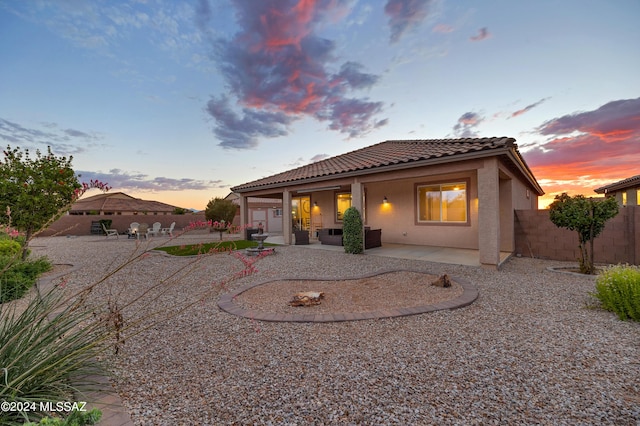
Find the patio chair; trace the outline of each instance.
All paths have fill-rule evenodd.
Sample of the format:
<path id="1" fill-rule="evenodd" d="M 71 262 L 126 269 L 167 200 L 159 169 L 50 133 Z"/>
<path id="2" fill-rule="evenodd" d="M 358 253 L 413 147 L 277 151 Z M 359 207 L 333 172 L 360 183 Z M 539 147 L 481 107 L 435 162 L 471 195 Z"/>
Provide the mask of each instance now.
<path id="1" fill-rule="evenodd" d="M 143 223 L 139 224 L 138 230 L 136 234 L 136 238 L 139 239 L 142 235 L 146 240 L 148 237 L 148 233 L 149 225 L 146 223 Z"/>
<path id="2" fill-rule="evenodd" d="M 119 234 L 117 230 L 118 229 L 109 229 L 106 227 L 104 223 L 101 223 L 103 229 L 107 239 L 110 236 L 116 236 L 116 239 L 118 239 Z"/>
<path id="3" fill-rule="evenodd" d="M 159 222 L 155 222 L 152 226 L 152 228 L 149 228 L 147 231 L 147 236 L 157 236 L 159 233 L 161 229 L 161 223 Z"/>
<path id="4" fill-rule="evenodd" d="M 161 235 L 169 235 L 170 237 L 174 237 L 172 233 L 175 226 L 175 222 L 172 222 L 169 228 L 162 228 L 160 231 Z"/>
<path id="5" fill-rule="evenodd" d="M 136 238 L 138 232 L 139 224 L 138 222 L 132 222 L 127 230 L 128 239 L 129 238 Z"/>

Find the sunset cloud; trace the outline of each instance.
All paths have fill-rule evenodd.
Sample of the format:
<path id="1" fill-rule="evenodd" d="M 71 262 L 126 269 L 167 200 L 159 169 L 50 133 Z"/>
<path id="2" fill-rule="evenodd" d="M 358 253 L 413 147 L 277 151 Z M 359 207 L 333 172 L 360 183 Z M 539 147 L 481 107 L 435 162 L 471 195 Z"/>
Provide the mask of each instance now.
<path id="1" fill-rule="evenodd" d="M 484 117 L 480 116 L 478 113 L 472 112 L 467 112 L 460 117 L 457 124 L 453 128 L 453 132 L 456 137 L 463 138 L 475 137 L 479 135 L 476 129 L 479 124 L 484 121 Z"/>
<path id="2" fill-rule="evenodd" d="M 261 137 L 269 138 L 288 135 L 287 127 L 294 119 L 283 112 L 271 112 L 259 109 L 243 108 L 241 114 L 236 113 L 225 96 L 220 98 L 213 98 L 207 103 L 206 111 L 216 119 L 218 125 L 214 128 L 214 133 L 220 141 L 220 146 L 227 148 L 247 149 L 256 147 Z"/>
<path id="3" fill-rule="evenodd" d="M 640 132 L 640 98 L 636 99 L 620 100 L 610 102 L 593 111 L 576 113 L 547 121 L 539 128 L 539 132 L 544 135 L 565 135 L 576 131 L 595 136 L 607 142 L 624 141 L 634 137 L 637 143 Z"/>
<path id="4" fill-rule="evenodd" d="M 161 177 L 150 178 L 148 175 L 139 173 L 131 173 L 118 169 L 111 169 L 108 173 L 87 171 L 76 171 L 81 176 L 80 180 L 84 182 L 95 180 L 108 183 L 111 188 L 115 191 L 124 190 L 163 191 L 204 190 L 215 188 L 228 188 L 229 185 L 224 184 L 222 180 L 210 180 L 208 181 L 184 178 L 180 179 Z"/>
<path id="5" fill-rule="evenodd" d="M 491 37 L 491 35 L 486 27 L 479 29 L 478 33 L 475 35 L 470 37 L 471 42 L 472 41 L 481 41 Z"/>
<path id="6" fill-rule="evenodd" d="M 513 118 L 522 115 L 532 109 L 538 106 L 550 98 L 544 98 L 540 100 L 521 109 L 516 111 L 511 114 L 511 118 Z"/>
<path id="7" fill-rule="evenodd" d="M 381 112 L 384 104 L 363 98 L 353 98 L 348 95 L 353 91 L 370 88 L 378 82 L 379 76 L 364 72 L 364 67 L 357 62 L 347 61 L 336 69 L 335 43 L 316 34 L 317 28 L 342 15 L 347 1 L 305 0 L 268 0 L 257 2 L 250 0 L 235 0 L 233 4 L 237 10 L 237 19 L 240 30 L 232 39 L 218 39 L 215 44 L 215 56 L 224 79 L 230 91 L 230 96 L 212 97 L 205 110 L 215 119 L 214 133 L 220 141 L 220 146 L 227 148 L 246 149 L 256 147 L 260 139 L 286 135 L 292 122 L 306 116 L 328 123 L 329 128 L 353 137 L 364 135 L 386 121 L 374 119 Z M 232 103 L 231 96 L 237 101 Z"/>
<path id="8" fill-rule="evenodd" d="M 543 177 L 551 183 L 551 187 L 544 190 L 553 193 L 564 192 L 563 185 L 569 186 L 577 180 L 592 182 L 594 187 L 638 174 L 638 165 L 640 161 L 640 98 L 612 101 L 592 111 L 578 112 L 549 120 L 542 124 L 537 130 L 539 134 L 550 137 L 548 141 L 526 152 L 525 157 L 536 176 Z M 588 195 L 596 195 L 589 192 Z"/>
<path id="9" fill-rule="evenodd" d="M 88 147 L 97 146 L 103 136 L 98 134 L 70 128 L 61 128 L 55 123 L 40 123 L 40 126 L 25 126 L 19 123 L 0 118 L 0 140 L 4 141 L 4 147 L 8 144 L 25 148 L 31 148 L 45 150 L 47 146 L 50 146 L 55 154 L 66 156 L 79 154 L 85 152 Z"/>
<path id="10" fill-rule="evenodd" d="M 433 0 L 388 0 L 385 6 L 385 12 L 389 19 L 389 25 L 391 33 L 389 42 L 394 43 L 398 42 L 405 32 L 422 23 L 428 14 L 428 8 Z"/>

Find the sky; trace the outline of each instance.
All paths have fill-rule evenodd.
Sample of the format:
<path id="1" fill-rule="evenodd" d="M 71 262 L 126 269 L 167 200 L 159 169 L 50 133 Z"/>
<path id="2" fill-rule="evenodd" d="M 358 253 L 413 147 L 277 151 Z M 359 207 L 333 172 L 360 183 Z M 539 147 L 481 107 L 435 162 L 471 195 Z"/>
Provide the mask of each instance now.
<path id="1" fill-rule="evenodd" d="M 0 144 L 45 152 L 49 145 L 57 156 L 73 156 L 73 167 L 85 182 L 95 178 L 134 197 L 159 201 L 186 208 L 203 209 L 211 198 L 227 196 L 234 186 L 387 140 L 509 136 L 516 139 L 520 151 L 546 194 L 539 202 L 541 209 L 562 192 L 595 196 L 594 189 L 640 173 L 640 0 L 487 1 L 467 0 L 128 0 L 0 0 Z"/>

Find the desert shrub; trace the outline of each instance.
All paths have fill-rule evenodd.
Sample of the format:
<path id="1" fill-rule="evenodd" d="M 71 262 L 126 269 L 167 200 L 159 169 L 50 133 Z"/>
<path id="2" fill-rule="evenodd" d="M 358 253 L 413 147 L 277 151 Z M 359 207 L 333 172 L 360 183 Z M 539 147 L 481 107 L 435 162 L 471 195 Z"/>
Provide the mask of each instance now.
<path id="1" fill-rule="evenodd" d="M 20 243 L 12 239 L 0 239 L 0 256 L 6 256 L 10 257 L 18 255 L 21 251 L 22 247 Z"/>
<path id="2" fill-rule="evenodd" d="M 598 277 L 596 283 L 596 292 L 591 295 L 601 302 L 602 307 L 607 310 L 616 313 L 621 320 L 631 319 L 636 321 L 640 321 L 640 267 L 636 266 L 622 265 L 606 268 Z"/>
<path id="3" fill-rule="evenodd" d="M 19 260 L 19 256 L 0 256 L 0 304 L 5 302 L 21 298 L 34 284 L 40 275 L 45 272 L 50 270 L 52 266 L 49 260 L 45 258 L 40 258 L 33 260 L 27 260 L 25 261 Z"/>
<path id="4" fill-rule="evenodd" d="M 343 218 L 343 242 L 345 253 L 358 254 L 363 252 L 363 225 L 360 213 L 355 207 L 350 207 L 345 212 Z"/>
<path id="5" fill-rule="evenodd" d="M 42 419 L 37 423 L 25 423 L 24 426 L 77 426 L 94 425 L 98 423 L 102 416 L 102 412 L 97 409 L 93 409 L 86 412 L 72 411 L 70 415 L 64 418 L 56 418 L 46 417 Z"/>

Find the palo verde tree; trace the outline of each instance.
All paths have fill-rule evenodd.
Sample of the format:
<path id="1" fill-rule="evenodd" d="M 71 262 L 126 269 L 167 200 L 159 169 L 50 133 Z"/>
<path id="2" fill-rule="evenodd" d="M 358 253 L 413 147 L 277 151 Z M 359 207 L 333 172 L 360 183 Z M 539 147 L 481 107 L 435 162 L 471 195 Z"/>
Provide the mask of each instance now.
<path id="1" fill-rule="evenodd" d="M 564 193 L 555 197 L 555 201 L 550 206 L 550 219 L 556 226 L 578 232 L 579 240 L 580 256 L 579 260 L 581 273 L 588 274 L 595 274 L 593 251 L 593 240 L 603 231 L 606 221 L 618 215 L 619 209 L 618 204 L 615 198 L 610 197 L 603 200 L 599 200 L 578 195 L 572 197 Z"/>
<path id="2" fill-rule="evenodd" d="M 35 158 L 31 158 L 28 149 L 12 148 L 8 146 L 3 152 L 4 158 L 0 163 L 0 208 L 7 213 L 1 215 L 0 222 L 10 225 L 25 233 L 26 242 L 23 248 L 22 259 L 26 259 L 28 251 L 28 243 L 35 233 L 59 218 L 70 205 L 82 187 L 71 165 L 73 157 L 56 157 L 48 146 L 45 156 L 37 149 Z"/>

